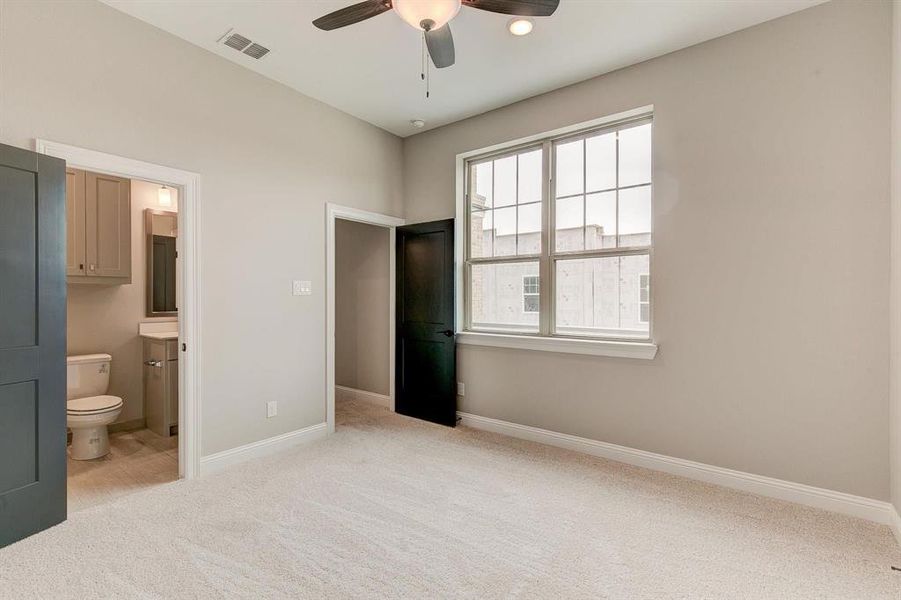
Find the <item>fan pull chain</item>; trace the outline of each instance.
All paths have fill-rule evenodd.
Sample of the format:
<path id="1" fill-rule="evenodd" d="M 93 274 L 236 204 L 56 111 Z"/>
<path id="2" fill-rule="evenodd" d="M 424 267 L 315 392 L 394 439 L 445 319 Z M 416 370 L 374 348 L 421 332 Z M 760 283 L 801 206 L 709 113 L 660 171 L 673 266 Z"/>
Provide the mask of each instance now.
<path id="1" fill-rule="evenodd" d="M 426 98 L 430 98 L 430 66 L 427 52 L 425 36 L 425 32 L 423 32 L 421 46 L 422 51 L 421 74 L 421 79 L 425 81 L 426 85 Z"/>

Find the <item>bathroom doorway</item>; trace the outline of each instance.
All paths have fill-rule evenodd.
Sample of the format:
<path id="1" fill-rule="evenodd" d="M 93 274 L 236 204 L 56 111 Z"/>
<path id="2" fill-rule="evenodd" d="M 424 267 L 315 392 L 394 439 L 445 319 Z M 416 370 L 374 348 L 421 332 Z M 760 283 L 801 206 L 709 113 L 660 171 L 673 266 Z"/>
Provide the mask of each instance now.
<path id="1" fill-rule="evenodd" d="M 145 488 L 178 479 L 178 297 L 177 256 L 179 190 L 175 186 L 67 167 L 67 426 L 68 430 L 67 479 L 69 513 Z"/>
<path id="2" fill-rule="evenodd" d="M 394 256 L 395 228 L 403 224 L 402 219 L 335 205 L 327 205 L 327 389 L 326 408 L 329 430 L 334 431 L 337 423 L 349 418 L 360 418 L 394 409 L 394 345 L 395 273 Z"/>
<path id="3" fill-rule="evenodd" d="M 199 291 L 198 278 L 199 256 L 199 178 L 196 174 L 38 139 L 36 150 L 67 160 L 67 284 L 68 301 L 67 422 L 71 444 L 68 449 L 69 512 L 168 481 L 193 477 L 197 471 L 199 439 Z M 79 429 L 89 432 L 79 437 Z"/>

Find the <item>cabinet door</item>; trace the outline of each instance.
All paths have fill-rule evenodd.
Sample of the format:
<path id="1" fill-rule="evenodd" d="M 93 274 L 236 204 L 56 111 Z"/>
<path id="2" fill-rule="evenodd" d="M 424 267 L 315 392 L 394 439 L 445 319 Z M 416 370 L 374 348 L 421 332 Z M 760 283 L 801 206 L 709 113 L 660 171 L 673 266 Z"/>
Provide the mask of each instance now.
<path id="1" fill-rule="evenodd" d="M 131 279 L 131 223 L 130 200 L 130 180 L 108 175 L 86 172 L 86 250 L 87 276 Z"/>
<path id="2" fill-rule="evenodd" d="M 167 391 L 165 347 L 163 343 L 144 339 L 144 409 L 147 428 L 161 436 L 169 436 L 168 422 L 166 414 L 166 399 Z"/>
<path id="3" fill-rule="evenodd" d="M 178 426 L 178 360 L 169 360 L 167 363 L 168 400 L 168 422 L 170 426 Z"/>
<path id="4" fill-rule="evenodd" d="M 66 216 L 67 238 L 66 257 L 67 255 L 66 270 L 67 277 L 84 277 L 86 272 L 85 243 L 85 171 L 68 168 L 66 172 Z"/>

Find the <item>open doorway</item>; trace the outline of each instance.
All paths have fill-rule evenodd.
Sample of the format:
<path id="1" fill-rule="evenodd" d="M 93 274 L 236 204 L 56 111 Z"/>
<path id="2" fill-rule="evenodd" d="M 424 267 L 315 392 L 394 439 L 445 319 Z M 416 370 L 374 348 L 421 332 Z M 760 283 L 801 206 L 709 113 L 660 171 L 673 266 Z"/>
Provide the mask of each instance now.
<path id="1" fill-rule="evenodd" d="M 381 226 L 338 218 L 335 225 L 335 388 L 336 420 L 338 424 L 375 410 L 391 410 L 390 381 L 390 331 L 388 319 L 390 299 L 389 230 Z"/>
<path id="2" fill-rule="evenodd" d="M 76 494 L 69 493 L 69 512 L 158 483 L 196 476 L 199 456 L 200 379 L 199 276 L 199 175 L 190 172 L 54 142 L 36 140 L 36 151 L 66 160 L 67 266 L 67 421 L 71 443 L 68 452 L 69 485 L 74 483 Z M 83 429 L 79 448 L 74 449 L 78 428 Z"/>
<path id="3" fill-rule="evenodd" d="M 66 190 L 67 252 L 67 505 L 70 513 L 178 478 L 178 295 L 177 258 L 179 189 L 171 184 L 151 182 L 68 167 Z"/>
<path id="4" fill-rule="evenodd" d="M 328 204 L 326 214 L 326 253 L 327 259 L 326 412 L 329 431 L 334 432 L 336 424 L 336 405 L 347 411 L 394 411 L 395 320 L 395 229 L 404 224 L 403 219 L 336 205 Z"/>

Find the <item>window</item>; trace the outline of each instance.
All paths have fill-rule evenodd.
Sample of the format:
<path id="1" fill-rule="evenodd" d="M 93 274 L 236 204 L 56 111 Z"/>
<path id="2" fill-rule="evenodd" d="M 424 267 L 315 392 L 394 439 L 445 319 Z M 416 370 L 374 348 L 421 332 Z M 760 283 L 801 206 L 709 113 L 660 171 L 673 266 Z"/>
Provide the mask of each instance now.
<path id="1" fill-rule="evenodd" d="M 650 336 L 650 272 L 652 183 L 651 178 L 651 116 L 557 138 L 551 138 L 516 149 L 472 159 L 466 163 L 468 219 L 465 264 L 465 330 L 473 331 L 603 339 L 649 340 Z"/>
<path id="2" fill-rule="evenodd" d="M 539 313 L 539 276 L 523 276 L 523 313 Z"/>

